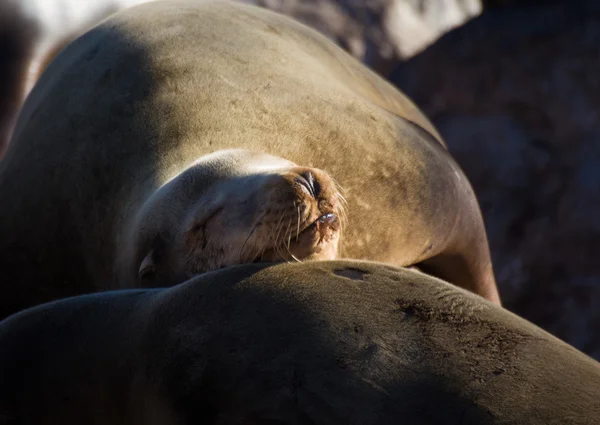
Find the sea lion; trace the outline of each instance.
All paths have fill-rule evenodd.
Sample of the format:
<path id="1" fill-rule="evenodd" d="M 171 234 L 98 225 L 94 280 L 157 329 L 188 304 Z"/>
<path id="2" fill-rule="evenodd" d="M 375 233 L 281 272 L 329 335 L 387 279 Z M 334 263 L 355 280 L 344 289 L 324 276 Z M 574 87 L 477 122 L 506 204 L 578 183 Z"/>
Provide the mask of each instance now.
<path id="1" fill-rule="evenodd" d="M 375 260 L 401 265 L 419 265 L 424 270 L 499 303 L 483 221 L 475 195 L 458 165 L 451 158 L 433 126 L 406 97 L 317 32 L 288 18 L 254 6 L 225 2 L 157 1 L 121 11 L 68 45 L 48 66 L 22 108 L 5 161 L 0 164 L 0 266 L 7 277 L 1 302 L 13 309 L 64 296 L 105 289 L 106 282 L 118 282 L 126 287 L 142 286 L 137 274 L 149 252 L 132 256 L 135 224 L 143 207 L 153 194 L 209 153 L 233 148 L 269 154 L 301 166 L 323 170 L 345 190 L 349 216 L 339 257 Z M 185 274 L 183 270 L 172 270 L 178 276 Z M 47 286 L 39 289 L 42 276 Z M 184 199 L 188 207 L 196 200 Z"/>
<path id="2" fill-rule="evenodd" d="M 152 0 L 95 0 L 91 2 L 83 2 L 79 0 L 0 0 L 0 160 L 4 154 L 19 108 L 41 73 L 61 49 L 74 38 L 117 10 L 146 2 Z"/>
<path id="3" fill-rule="evenodd" d="M 21 312 L 0 323 L 0 415 L 9 424 L 157 424 L 379 424 L 478 424 L 596 424 L 600 413 L 600 364 L 525 320 L 477 296 L 422 273 L 374 263 L 350 261 L 329 261 L 271 265 L 257 264 L 238 266 L 201 275 L 169 289 L 112 291 L 62 300 Z"/>

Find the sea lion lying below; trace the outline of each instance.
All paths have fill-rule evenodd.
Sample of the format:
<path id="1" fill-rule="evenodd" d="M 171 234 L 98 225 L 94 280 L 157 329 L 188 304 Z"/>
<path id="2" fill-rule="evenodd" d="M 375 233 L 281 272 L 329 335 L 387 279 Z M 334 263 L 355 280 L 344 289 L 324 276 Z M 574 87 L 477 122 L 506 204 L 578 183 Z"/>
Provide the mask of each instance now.
<path id="1" fill-rule="evenodd" d="M 474 295 L 425 274 L 374 263 L 335 261 L 268 265 L 245 265 L 208 273 L 171 288 L 106 292 L 58 301 L 21 312 L 0 323 L 0 416 L 7 424 L 88 424 L 106 425 L 149 424 L 396 424 L 400 421 L 409 424 L 596 424 L 600 413 L 600 364 L 526 321 Z"/>
<path id="2" fill-rule="evenodd" d="M 245 243 L 247 232 L 226 233 L 230 224 L 204 227 L 200 236 L 181 237 L 189 228 L 195 208 L 205 215 L 216 203 L 232 211 L 245 189 L 231 182 L 212 192 L 187 171 L 215 152 L 235 148 L 262 154 L 311 171 L 315 179 L 335 179 L 346 192 L 348 217 L 339 257 L 383 261 L 398 265 L 419 265 L 423 270 L 499 303 L 484 226 L 477 201 L 467 179 L 445 149 L 434 127 L 405 96 L 318 33 L 288 18 L 256 7 L 228 2 L 158 1 L 123 10 L 68 45 L 48 67 L 23 106 L 8 153 L 0 166 L 0 267 L 4 275 L 0 308 L 5 315 L 31 305 L 66 296 L 108 289 L 105 285 L 116 282 L 126 288 L 171 285 L 189 278 L 191 273 L 233 264 L 243 249 L 251 261 L 254 254 Z M 292 236 L 299 219 L 275 214 L 268 235 Z M 259 204 L 252 202 L 241 207 L 245 231 L 256 220 Z M 320 211 L 326 223 L 342 207 L 324 205 Z M 247 171 L 227 166 L 208 171 L 233 176 Z M 266 177 L 257 172 L 250 190 L 259 190 Z M 322 183 L 332 189 L 322 195 L 336 204 L 335 184 Z M 214 241 L 225 237 L 224 244 L 202 248 L 207 238 Z M 330 244 L 323 258 L 333 258 L 336 242 Z M 233 193 L 231 202 L 219 191 Z M 192 251 L 192 258 L 177 257 Z"/>

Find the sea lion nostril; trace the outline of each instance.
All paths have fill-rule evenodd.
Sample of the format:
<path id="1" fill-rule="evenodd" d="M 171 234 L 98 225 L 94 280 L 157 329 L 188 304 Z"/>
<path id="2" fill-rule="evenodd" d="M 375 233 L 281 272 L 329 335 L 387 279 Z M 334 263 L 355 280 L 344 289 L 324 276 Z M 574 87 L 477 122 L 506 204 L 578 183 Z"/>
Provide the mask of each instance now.
<path id="1" fill-rule="evenodd" d="M 318 219 L 321 223 L 325 223 L 330 224 L 336 221 L 337 219 L 337 215 L 332 213 L 329 213 L 322 216 Z"/>

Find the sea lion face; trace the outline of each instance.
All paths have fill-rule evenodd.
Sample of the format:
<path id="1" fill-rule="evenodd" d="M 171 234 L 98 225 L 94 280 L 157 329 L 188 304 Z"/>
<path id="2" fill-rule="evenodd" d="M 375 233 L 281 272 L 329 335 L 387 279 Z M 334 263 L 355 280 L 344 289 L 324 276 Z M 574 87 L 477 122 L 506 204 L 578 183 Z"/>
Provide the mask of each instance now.
<path id="1" fill-rule="evenodd" d="M 227 150 L 208 155 L 159 190 L 143 215 L 142 237 L 137 259 L 139 283 L 146 285 L 158 284 L 163 285 L 187 279 L 193 275 L 238 264 L 266 261 L 332 260 L 337 259 L 344 216 L 343 198 L 335 181 L 323 170 L 298 166 L 284 159 L 242 150 Z"/>

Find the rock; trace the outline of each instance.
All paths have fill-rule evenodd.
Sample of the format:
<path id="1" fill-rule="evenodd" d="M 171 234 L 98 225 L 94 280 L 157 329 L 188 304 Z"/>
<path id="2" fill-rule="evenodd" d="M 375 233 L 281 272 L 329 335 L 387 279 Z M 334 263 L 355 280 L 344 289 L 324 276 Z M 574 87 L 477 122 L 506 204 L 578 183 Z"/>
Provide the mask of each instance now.
<path id="1" fill-rule="evenodd" d="M 390 79 L 414 100 L 434 122 L 447 142 L 450 150 L 470 179 L 480 200 L 487 227 L 499 285 L 505 306 L 595 357 L 600 359 L 600 339 L 596 337 L 600 324 L 600 261 L 596 258 L 600 245 L 600 87 L 600 4 L 591 0 L 571 3 L 552 2 L 511 5 L 487 10 L 479 17 L 443 37 L 429 48 L 394 71 Z"/>
<path id="2" fill-rule="evenodd" d="M 410 57 L 427 46 L 442 34 L 479 14 L 481 10 L 480 0 L 347 0 L 340 1 L 324 0 L 256 0 L 254 3 L 293 17 L 314 28 L 335 41 L 356 57 L 381 74 L 386 75 L 397 60 Z"/>

